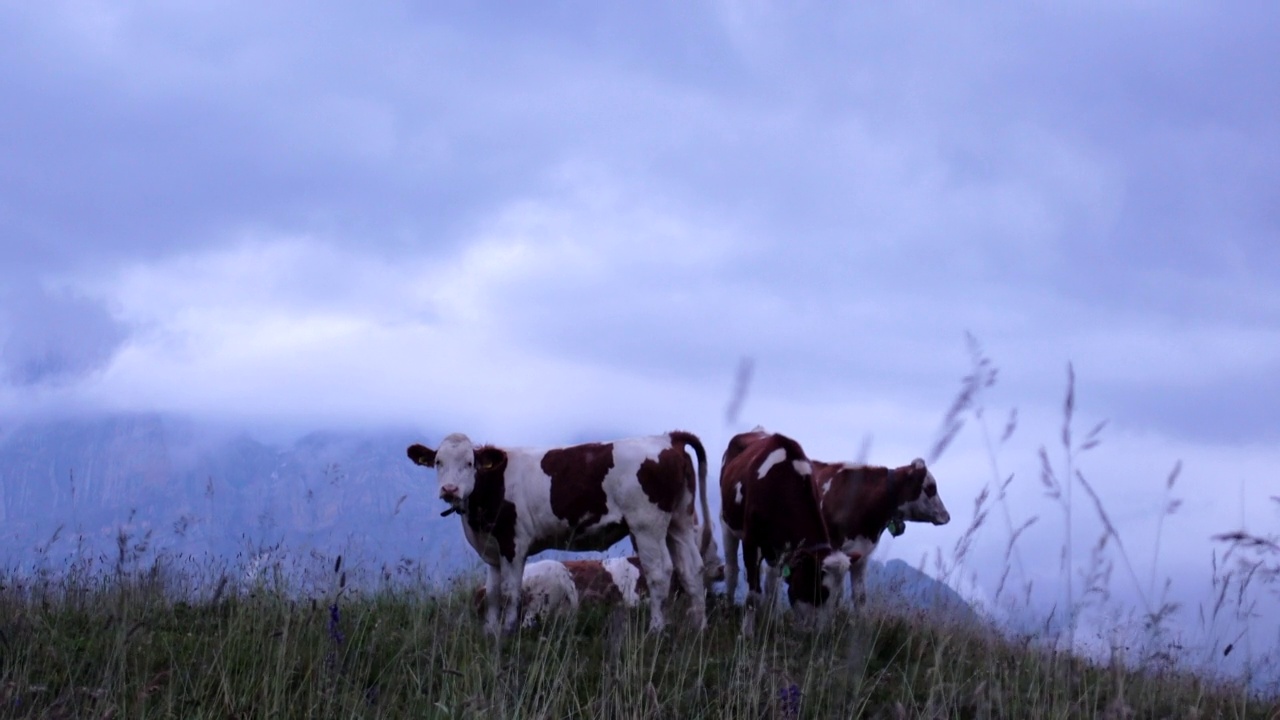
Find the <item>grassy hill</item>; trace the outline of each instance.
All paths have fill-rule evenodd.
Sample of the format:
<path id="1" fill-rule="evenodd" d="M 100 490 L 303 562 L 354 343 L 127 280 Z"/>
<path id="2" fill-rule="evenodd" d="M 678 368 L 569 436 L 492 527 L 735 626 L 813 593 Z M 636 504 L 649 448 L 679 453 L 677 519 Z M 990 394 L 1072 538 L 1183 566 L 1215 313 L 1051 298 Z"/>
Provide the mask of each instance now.
<path id="1" fill-rule="evenodd" d="M 153 717 L 216 718 L 368 717 L 409 718 L 772 718 L 927 717 L 1004 718 L 1059 717 L 1276 718 L 1278 704 L 1237 687 L 1163 669 L 1100 665 L 1042 648 L 1033 638 L 1009 639 L 977 622 L 944 623 L 923 612 L 876 606 L 860 616 L 841 611 L 825 629 L 807 631 L 762 615 L 753 619 L 751 636 L 743 635 L 741 608 L 716 603 L 704 634 L 676 626 L 659 635 L 647 634 L 645 612 L 598 609 L 496 642 L 483 634 L 471 603 L 471 585 L 436 591 L 406 585 L 358 596 L 345 587 L 342 567 L 335 567 L 330 589 L 311 599 L 277 589 L 237 590 L 233 582 L 217 584 L 200 600 L 178 600 L 190 579 L 159 570 L 91 582 L 36 586 L 6 581 L 0 597 L 0 717 L 94 718 Z"/>

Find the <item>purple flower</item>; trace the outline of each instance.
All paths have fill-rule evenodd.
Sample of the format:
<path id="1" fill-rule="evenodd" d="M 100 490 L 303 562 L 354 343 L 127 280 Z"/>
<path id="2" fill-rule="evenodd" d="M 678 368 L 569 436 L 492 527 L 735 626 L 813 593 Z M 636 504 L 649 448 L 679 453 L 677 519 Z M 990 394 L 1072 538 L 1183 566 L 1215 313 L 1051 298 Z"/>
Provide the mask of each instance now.
<path id="1" fill-rule="evenodd" d="M 332 642 L 339 645 L 343 643 L 345 638 L 340 628 L 340 614 L 338 605 L 335 601 L 330 607 L 329 635 Z"/>
<path id="2" fill-rule="evenodd" d="M 801 698 L 801 689 L 794 683 L 788 687 L 779 689 L 778 694 L 779 702 L 784 718 L 798 718 Z"/>

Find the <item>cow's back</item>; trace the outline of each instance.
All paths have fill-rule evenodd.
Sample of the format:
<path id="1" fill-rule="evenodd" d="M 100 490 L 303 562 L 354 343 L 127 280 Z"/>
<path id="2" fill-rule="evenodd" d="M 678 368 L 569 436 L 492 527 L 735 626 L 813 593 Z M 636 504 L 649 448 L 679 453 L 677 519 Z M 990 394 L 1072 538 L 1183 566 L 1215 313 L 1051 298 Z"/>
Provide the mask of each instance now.
<path id="1" fill-rule="evenodd" d="M 825 544 L 828 538 L 816 490 L 811 480 L 811 466 L 800 444 L 787 436 L 776 434 L 749 433 L 755 437 L 742 442 L 736 453 L 722 469 L 722 519 L 737 532 L 751 534 L 754 543 L 764 548 L 798 547 Z"/>

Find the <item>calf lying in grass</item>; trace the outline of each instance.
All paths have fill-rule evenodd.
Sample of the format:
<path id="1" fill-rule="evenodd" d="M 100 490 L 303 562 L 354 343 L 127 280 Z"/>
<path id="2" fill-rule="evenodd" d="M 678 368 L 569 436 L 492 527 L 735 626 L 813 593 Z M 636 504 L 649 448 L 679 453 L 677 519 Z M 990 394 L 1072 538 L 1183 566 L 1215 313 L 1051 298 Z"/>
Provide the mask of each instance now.
<path id="1" fill-rule="evenodd" d="M 648 588 L 637 558 L 633 557 L 580 560 L 542 560 L 529 563 L 525 566 L 522 583 L 522 627 L 533 627 L 545 623 L 553 617 L 571 615 L 581 606 L 594 604 L 617 605 L 632 608 L 648 595 Z M 486 587 L 482 585 L 475 590 L 474 598 L 477 612 L 482 618 L 485 610 Z"/>
<path id="2" fill-rule="evenodd" d="M 570 615 L 583 605 L 619 605 L 629 608 L 636 607 L 648 594 L 648 587 L 637 557 L 632 556 L 623 558 L 572 560 L 542 560 L 528 563 L 523 574 L 521 627 L 534 627 L 556 616 Z M 708 568 L 705 583 L 709 594 L 712 583 L 724 580 L 723 564 Z M 477 612 L 482 620 L 485 612 L 486 587 L 482 584 L 475 591 L 473 598 Z M 672 591 L 673 596 L 683 595 L 683 589 L 677 586 Z"/>

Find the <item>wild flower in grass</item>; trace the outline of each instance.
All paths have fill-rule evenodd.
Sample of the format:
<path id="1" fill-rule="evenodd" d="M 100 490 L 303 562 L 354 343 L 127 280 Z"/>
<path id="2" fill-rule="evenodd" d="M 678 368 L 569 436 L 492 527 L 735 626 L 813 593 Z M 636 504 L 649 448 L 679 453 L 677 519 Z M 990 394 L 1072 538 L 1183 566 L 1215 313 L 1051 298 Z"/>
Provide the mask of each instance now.
<path id="1" fill-rule="evenodd" d="M 339 606 L 336 601 L 330 605 L 329 635 L 331 642 L 335 645 L 339 645 L 343 644 L 345 637 L 341 630 L 340 624 L 341 620 Z"/>
<path id="2" fill-rule="evenodd" d="M 336 671 L 339 649 L 345 641 L 345 636 L 341 629 L 341 615 L 337 599 L 329 607 L 329 617 L 328 632 L 330 644 L 325 657 L 325 667 L 327 672 L 332 673 Z"/>
<path id="3" fill-rule="evenodd" d="M 802 693 L 798 685 L 793 683 L 787 687 L 779 689 L 778 694 L 779 704 L 784 718 L 798 718 Z"/>

